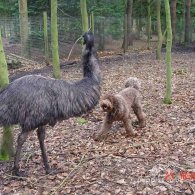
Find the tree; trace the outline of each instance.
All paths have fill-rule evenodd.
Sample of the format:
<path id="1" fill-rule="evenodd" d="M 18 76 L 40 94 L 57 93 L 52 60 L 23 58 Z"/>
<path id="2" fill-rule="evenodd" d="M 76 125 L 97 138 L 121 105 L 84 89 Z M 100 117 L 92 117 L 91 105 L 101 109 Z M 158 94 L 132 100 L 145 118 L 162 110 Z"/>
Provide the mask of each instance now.
<path id="1" fill-rule="evenodd" d="M 28 23 L 28 17 L 27 4 L 27 0 L 20 0 L 18 1 L 19 5 L 19 9 L 20 23 L 20 36 L 22 48 L 21 53 L 22 56 L 27 57 L 30 55 L 30 50 L 29 52 L 30 47 L 29 46 L 29 39 L 28 41 L 29 36 Z"/>
<path id="2" fill-rule="evenodd" d="M 94 33 L 94 14 L 95 13 L 91 12 L 90 17 L 90 28 L 93 33 Z"/>
<path id="3" fill-rule="evenodd" d="M 133 38 L 131 32 L 132 34 L 132 24 L 133 18 L 132 20 L 133 4 L 133 0 L 127 0 L 125 9 L 124 18 L 124 35 L 122 47 L 124 50 L 125 51 L 127 50 L 128 46 L 133 45 Z"/>
<path id="4" fill-rule="evenodd" d="M 148 15 L 147 16 L 147 39 L 148 49 L 150 49 L 150 45 L 151 33 L 151 0 L 147 0 L 148 5 L 147 8 Z"/>
<path id="5" fill-rule="evenodd" d="M 133 45 L 133 38 L 131 34 L 132 32 L 132 24 L 133 26 L 132 21 L 133 21 L 132 16 L 133 12 L 132 14 L 133 10 L 133 0 L 127 0 L 126 15 L 127 13 L 127 40 L 128 46 L 131 45 Z"/>
<path id="6" fill-rule="evenodd" d="M 191 19 L 190 9 L 191 5 L 191 0 L 185 0 L 185 31 L 184 42 L 187 44 L 191 43 L 190 42 L 190 35 Z"/>
<path id="7" fill-rule="evenodd" d="M 13 141 L 12 128 L 8 126 L 3 128 L 3 135 L 1 139 L 0 157 L 1 160 L 8 160 L 13 156 L 14 152 L 13 145 Z M 8 76 L 7 65 L 3 48 L 3 45 L 1 37 L 1 30 L 0 33 L 0 90 L 1 90 L 8 85 L 9 81 Z"/>
<path id="8" fill-rule="evenodd" d="M 172 0 L 171 3 L 171 19 L 172 31 L 173 39 L 173 43 L 175 43 L 176 31 L 176 21 L 177 17 L 176 14 L 177 0 Z"/>
<path id="9" fill-rule="evenodd" d="M 105 34 L 105 28 L 104 30 L 105 26 L 105 17 L 100 17 L 99 20 L 97 28 L 98 33 L 99 37 L 98 45 L 98 49 L 102 51 L 105 49 L 105 36 L 104 32 Z"/>
<path id="10" fill-rule="evenodd" d="M 57 0 L 51 0 L 51 31 L 52 47 L 52 53 L 53 69 L 53 74 L 54 78 L 58 79 L 61 78 L 60 67 L 59 59 L 58 44 L 58 35 L 57 18 Z"/>
<path id="11" fill-rule="evenodd" d="M 49 53 L 48 38 L 47 23 L 47 12 L 45 11 L 43 12 L 43 16 L 44 30 L 44 42 L 45 48 L 44 49 L 45 55 L 45 59 L 46 65 L 49 65 Z"/>
<path id="12" fill-rule="evenodd" d="M 161 50 L 162 46 L 163 38 L 161 27 L 161 0 L 157 0 L 156 2 L 157 16 L 157 24 L 158 38 L 158 42 L 156 56 L 157 59 L 161 59 Z"/>
<path id="13" fill-rule="evenodd" d="M 172 41 L 172 37 L 171 20 L 170 9 L 169 0 L 164 0 L 165 4 L 166 22 L 167 39 L 166 44 L 167 42 L 166 47 L 166 91 L 164 99 L 164 103 L 169 104 L 173 103 L 172 102 L 171 100 L 172 90 L 172 68 L 171 61 L 172 55 L 171 57 Z"/>
<path id="14" fill-rule="evenodd" d="M 82 26 L 83 32 L 87 32 L 89 28 L 88 22 L 88 18 L 87 9 L 86 0 L 80 0 L 81 15 L 82 21 Z"/>
<path id="15" fill-rule="evenodd" d="M 125 14 L 124 23 L 124 36 L 123 43 L 124 41 L 123 45 L 124 53 L 126 52 L 128 48 L 127 37 L 127 14 Z"/>

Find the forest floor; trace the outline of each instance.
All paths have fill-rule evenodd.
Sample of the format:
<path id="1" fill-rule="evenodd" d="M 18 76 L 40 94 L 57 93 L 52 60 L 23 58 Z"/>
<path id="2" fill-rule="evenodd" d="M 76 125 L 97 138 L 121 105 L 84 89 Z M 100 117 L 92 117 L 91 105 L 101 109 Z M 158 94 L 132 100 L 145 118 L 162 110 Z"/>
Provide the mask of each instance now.
<path id="1" fill-rule="evenodd" d="M 26 172 L 27 176 L 23 178 L 13 177 L 10 170 L 13 165 L 13 161 L 5 162 L 0 162 L 0 194 L 38 194 L 42 195 L 51 194 L 117 194 L 121 195 L 142 194 L 195 194 L 195 74 L 195 57 L 194 52 L 181 50 L 173 52 L 172 58 L 173 72 L 173 84 L 172 105 L 167 105 L 163 104 L 163 98 L 165 94 L 165 65 L 164 60 L 160 61 L 155 59 L 155 53 L 151 51 L 130 52 L 125 55 L 117 55 L 101 58 L 102 66 L 101 68 L 103 77 L 102 88 L 102 95 L 111 92 L 118 92 L 124 88 L 124 81 L 131 76 L 139 78 L 142 84 L 141 91 L 143 98 L 142 102 L 144 110 L 147 116 L 147 126 L 141 130 L 138 126 L 133 126 L 138 136 L 125 138 L 124 133 L 124 128 L 118 124 L 114 124 L 108 138 L 102 142 L 98 142 L 94 141 L 94 137 L 99 131 L 101 127 L 104 114 L 100 109 L 99 105 L 91 112 L 78 118 L 73 118 L 59 123 L 54 127 L 47 127 L 46 139 L 45 142 L 50 165 L 60 171 L 58 174 L 45 175 L 38 141 L 35 130 L 24 145 L 20 165 L 22 170 Z M 10 75 L 12 79 L 27 73 L 39 73 L 46 76 L 51 76 L 51 67 L 33 67 L 29 65 L 17 70 L 10 70 Z M 70 80 L 82 79 L 81 65 L 62 67 L 62 71 L 63 79 Z M 16 126 L 14 130 L 14 138 L 16 139 L 20 129 Z M 133 121 L 136 120 L 134 116 Z M 2 135 L 2 128 L 0 132 Z"/>

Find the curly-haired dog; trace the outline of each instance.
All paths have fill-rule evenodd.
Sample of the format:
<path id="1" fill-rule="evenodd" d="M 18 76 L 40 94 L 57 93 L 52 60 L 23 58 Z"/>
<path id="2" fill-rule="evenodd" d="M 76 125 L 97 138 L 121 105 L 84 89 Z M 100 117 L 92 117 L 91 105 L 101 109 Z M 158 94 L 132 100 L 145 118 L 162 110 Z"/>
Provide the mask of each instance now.
<path id="1" fill-rule="evenodd" d="M 141 128 L 145 127 L 146 125 L 145 115 L 142 109 L 141 102 L 140 98 L 141 99 L 139 91 L 140 87 L 140 83 L 138 79 L 133 77 L 131 77 L 125 81 L 125 89 L 118 93 L 119 94 L 112 95 L 110 94 L 103 97 L 101 102 L 100 105 L 104 112 L 106 112 L 106 115 L 103 122 L 103 125 L 100 132 L 95 138 L 96 142 L 106 138 L 109 131 L 114 121 L 122 121 L 124 124 L 125 129 L 128 136 L 132 136 L 135 135 L 131 122 L 131 116 L 130 111 L 132 108 L 134 112 L 138 119 Z"/>

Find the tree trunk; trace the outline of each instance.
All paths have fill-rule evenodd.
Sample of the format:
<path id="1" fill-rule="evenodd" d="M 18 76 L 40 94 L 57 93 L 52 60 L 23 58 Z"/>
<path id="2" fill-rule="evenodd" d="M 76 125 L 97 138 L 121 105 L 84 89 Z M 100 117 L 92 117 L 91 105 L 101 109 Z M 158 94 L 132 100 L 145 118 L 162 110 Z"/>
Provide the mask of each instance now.
<path id="1" fill-rule="evenodd" d="M 22 48 L 21 49 L 21 55 L 25 57 L 29 57 L 30 55 L 29 37 L 28 18 L 27 4 L 27 0 L 20 0 L 18 1 L 19 5 L 20 25 L 20 36 Z"/>
<path id="2" fill-rule="evenodd" d="M 171 20 L 170 11 L 169 0 L 165 0 L 164 2 L 165 2 L 166 22 L 167 36 L 166 53 L 166 91 L 164 99 L 164 103 L 169 104 L 171 104 L 172 86 L 172 68 L 171 61 L 172 55 L 171 57 L 172 41 L 172 37 Z"/>
<path id="3" fill-rule="evenodd" d="M 101 52 L 102 51 L 105 49 L 105 36 L 104 32 L 105 30 L 104 29 L 105 25 L 104 20 L 105 22 L 105 18 L 103 17 L 99 18 L 99 21 L 100 19 L 98 27 L 99 41 L 98 48 Z"/>
<path id="4" fill-rule="evenodd" d="M 89 28 L 88 19 L 87 9 L 86 0 L 80 0 L 81 14 L 82 20 L 82 24 L 83 32 L 87 32 Z"/>
<path id="5" fill-rule="evenodd" d="M 57 0 L 51 0 L 51 31 L 52 47 L 52 53 L 53 69 L 53 74 L 54 78 L 58 79 L 61 78 L 60 67 L 59 59 L 58 46 L 58 35 L 57 18 Z"/>
<path id="6" fill-rule="evenodd" d="M 94 14 L 95 13 L 91 12 L 90 17 L 90 28 L 93 33 L 94 33 Z"/>
<path id="7" fill-rule="evenodd" d="M 150 0 L 146 1 L 148 2 L 147 13 L 148 11 L 147 20 L 147 43 L 148 47 L 147 45 L 148 49 L 150 49 L 150 45 L 151 33 L 151 4 L 150 6 L 151 2 Z"/>
<path id="8" fill-rule="evenodd" d="M 176 31 L 176 21 L 177 17 L 176 14 L 176 10 L 177 0 L 172 0 L 171 3 L 171 10 L 170 8 L 171 12 L 171 19 L 172 31 L 173 41 L 173 45 L 175 43 Z"/>
<path id="9" fill-rule="evenodd" d="M 161 27 L 161 0 L 157 0 L 156 4 L 157 3 L 156 7 L 157 11 L 157 26 L 158 38 L 158 42 L 156 55 L 156 59 L 159 59 L 160 61 L 161 57 L 161 50 L 162 46 L 163 38 Z"/>
<path id="10" fill-rule="evenodd" d="M 7 126 L 8 127 L 4 127 L 3 131 L 3 135 L 1 139 L 0 157 L 1 160 L 8 160 L 13 156 L 14 152 L 13 143 L 13 139 L 12 128 Z M 0 90 L 8 85 L 9 81 L 8 76 L 7 65 L 3 48 L 3 45 L 1 37 L 1 30 L 0 32 Z"/>
<path id="11" fill-rule="evenodd" d="M 189 44 L 190 42 L 190 35 L 191 19 L 190 10 L 191 4 L 191 0 L 186 0 L 185 3 L 185 33 L 184 40 L 185 44 Z"/>
<path id="12" fill-rule="evenodd" d="M 49 65 L 49 50 L 48 41 L 48 37 L 47 22 L 47 13 L 45 10 L 43 13 L 44 30 L 44 44 L 45 48 L 44 46 L 45 57 L 45 61 L 46 65 Z"/>
<path id="13" fill-rule="evenodd" d="M 127 14 L 125 14 L 124 23 L 124 43 L 123 50 L 124 48 L 124 52 L 125 54 L 128 48 L 128 44 L 127 39 L 128 36 L 127 35 Z"/>
<path id="14" fill-rule="evenodd" d="M 123 40 L 122 47 L 125 51 L 126 50 L 128 49 L 126 48 L 127 49 L 124 48 L 126 43 L 124 42 L 127 41 L 127 46 L 128 48 L 128 46 L 133 45 L 132 27 L 133 19 L 132 20 L 133 4 L 133 0 L 127 0 L 127 1 L 124 17 L 124 36 Z M 128 36 L 126 37 L 125 38 L 125 33 Z"/>
<path id="15" fill-rule="evenodd" d="M 128 46 L 133 45 L 133 41 L 132 30 L 133 22 L 131 21 L 133 21 L 132 17 L 133 7 L 133 0 L 127 0 L 127 6 L 126 10 L 127 18 L 127 40 Z"/>

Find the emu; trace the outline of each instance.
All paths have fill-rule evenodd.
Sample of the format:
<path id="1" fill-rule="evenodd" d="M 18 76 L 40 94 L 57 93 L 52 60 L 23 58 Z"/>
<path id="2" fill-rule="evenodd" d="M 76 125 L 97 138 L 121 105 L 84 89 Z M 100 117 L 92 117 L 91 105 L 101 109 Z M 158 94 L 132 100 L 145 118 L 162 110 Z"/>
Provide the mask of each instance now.
<path id="1" fill-rule="evenodd" d="M 95 107 L 98 103 L 100 98 L 101 85 L 101 79 L 100 64 L 94 45 L 94 37 L 92 32 L 86 32 L 83 36 L 83 43 L 84 45 L 82 57 L 83 77 L 80 81 L 71 82 L 58 79 L 48 78 L 38 75 L 32 75 L 24 76 L 12 82 L 4 89 L 0 93 L 0 125 L 5 126 L 19 124 L 21 128 L 21 131 L 18 136 L 17 141 L 17 146 L 14 161 L 13 174 L 18 176 L 21 175 L 19 168 L 20 155 L 23 143 L 26 141 L 30 131 L 37 129 L 37 134 L 41 150 L 42 157 L 46 174 L 50 173 L 50 169 L 44 144 L 45 134 L 45 125 L 54 126 L 58 120 L 59 121 L 82 115 Z"/>

